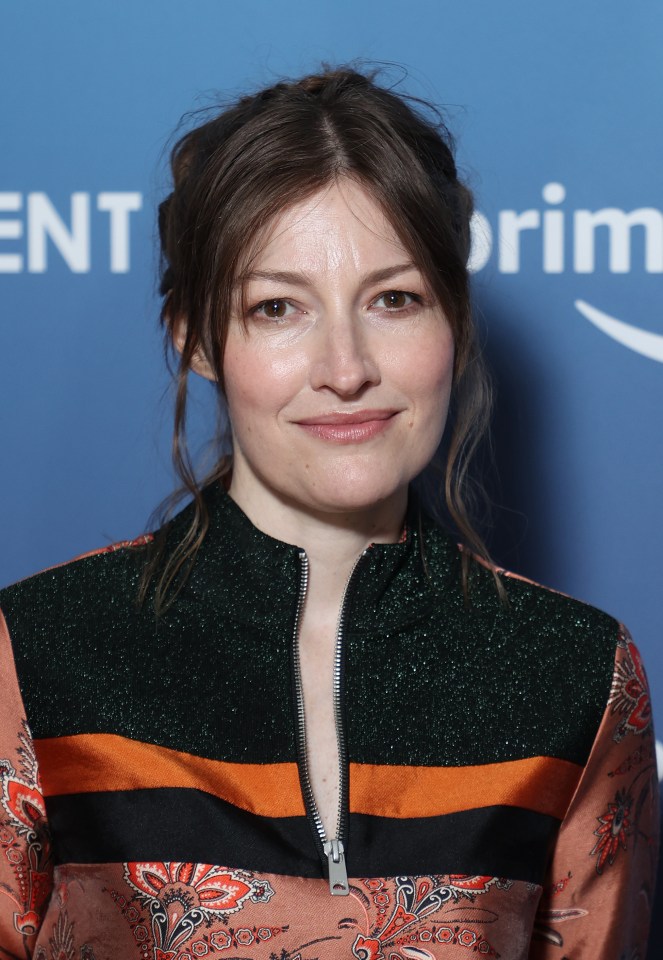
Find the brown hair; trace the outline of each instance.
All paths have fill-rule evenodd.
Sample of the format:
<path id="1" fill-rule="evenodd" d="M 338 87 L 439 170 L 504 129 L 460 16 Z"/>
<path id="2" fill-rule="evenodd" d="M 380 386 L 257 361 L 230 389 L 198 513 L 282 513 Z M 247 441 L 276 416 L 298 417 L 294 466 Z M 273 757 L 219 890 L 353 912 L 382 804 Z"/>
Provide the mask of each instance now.
<path id="1" fill-rule="evenodd" d="M 453 152 L 453 139 L 438 113 L 428 104 L 378 85 L 374 76 L 341 67 L 290 82 L 282 82 L 240 100 L 182 137 L 171 152 L 173 191 L 158 209 L 162 254 L 162 322 L 170 345 L 178 318 L 186 319 L 186 334 L 177 364 L 173 459 L 182 484 L 181 495 L 190 494 L 194 502 L 191 526 L 182 540 L 166 555 L 158 540 L 143 581 L 141 599 L 158 570 L 156 605 L 159 610 L 187 575 L 206 532 L 209 520 L 201 488 L 229 473 L 232 459 L 221 456 L 204 481 L 198 479 L 186 446 L 187 379 L 195 353 L 202 350 L 216 374 L 221 400 L 223 392 L 223 358 L 235 280 L 251 256 L 258 233 L 280 212 L 341 177 L 351 177 L 368 189 L 380 205 L 437 297 L 451 325 L 455 346 L 454 380 L 446 452 L 444 499 L 448 516 L 460 537 L 479 555 L 487 557 L 483 542 L 470 519 L 468 467 L 486 426 L 490 392 L 476 346 L 470 306 L 468 264 L 472 194 L 458 178 Z"/>

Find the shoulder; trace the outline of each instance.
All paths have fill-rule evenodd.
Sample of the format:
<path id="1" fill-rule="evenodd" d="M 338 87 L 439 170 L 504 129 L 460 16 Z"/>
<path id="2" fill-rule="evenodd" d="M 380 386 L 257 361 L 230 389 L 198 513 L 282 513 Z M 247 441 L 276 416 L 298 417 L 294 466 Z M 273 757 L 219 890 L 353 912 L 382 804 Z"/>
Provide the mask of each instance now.
<path id="1" fill-rule="evenodd" d="M 56 625 L 61 630 L 67 622 L 85 623 L 108 619 L 110 609 L 118 610 L 135 601 L 148 544 L 153 540 L 152 535 L 146 534 L 135 539 L 120 541 L 86 553 L 66 562 L 49 568 L 0 590 L 0 606 L 15 646 L 33 642 L 42 648 L 47 647 Z"/>
<path id="2" fill-rule="evenodd" d="M 504 603 L 508 618 L 514 629 L 523 630 L 540 638 L 555 639 L 557 645 L 570 654 L 604 656 L 612 663 L 623 627 L 615 617 L 592 604 L 574 597 L 522 575 L 503 568 L 493 566 L 473 557 L 477 593 L 489 591 L 498 578 L 506 593 Z"/>
<path id="3" fill-rule="evenodd" d="M 464 660 L 492 688 L 491 703 L 506 727 L 518 721 L 524 730 L 540 729 L 542 746 L 548 737 L 548 749 L 557 749 L 552 741 L 573 742 L 572 759 L 585 757 L 610 699 L 616 661 L 625 645 L 626 632 L 617 619 L 598 608 L 526 578 L 486 563 L 452 543 L 446 533 L 433 529 L 427 540 L 432 577 L 441 579 L 446 569 L 446 584 L 439 580 L 439 613 L 451 617 Z M 463 557 L 467 574 L 467 590 L 463 590 Z"/>
<path id="4" fill-rule="evenodd" d="M 504 637 L 520 637 L 519 647 L 527 646 L 529 664 L 546 673 L 551 685 L 564 679 L 569 695 L 594 704 L 597 715 L 604 709 L 610 694 L 618 651 L 625 644 L 626 630 L 615 617 L 593 605 L 541 584 L 521 575 L 502 569 L 494 570 L 478 561 L 484 580 L 498 576 L 506 591 L 505 615 L 499 619 Z"/>
<path id="5" fill-rule="evenodd" d="M 41 596 L 52 594 L 56 589 L 74 590 L 97 578 L 103 579 L 106 575 L 118 572 L 128 565 L 135 566 L 137 559 L 144 555 L 145 548 L 154 540 L 153 534 L 145 534 L 133 539 L 123 540 L 88 551 L 64 562 L 56 564 L 0 589 L 0 607 L 12 606 L 37 599 Z"/>
<path id="6" fill-rule="evenodd" d="M 119 657 L 138 643 L 155 642 L 154 580 L 158 578 L 163 560 L 185 540 L 191 525 L 194 505 L 187 503 L 181 510 L 165 520 L 160 528 L 132 539 L 111 543 L 49 568 L 0 590 L 0 610 L 7 624 L 17 660 L 57 662 L 57 657 L 75 648 L 77 655 L 92 657 L 103 649 Z M 141 589 L 144 575 L 149 565 L 155 566 L 146 598 L 141 603 Z"/>
<path id="7" fill-rule="evenodd" d="M 0 668 L 16 677 L 29 724 L 35 737 L 54 736 L 95 728 L 96 716 L 103 702 L 107 715 L 113 707 L 114 685 L 121 671 L 135 670 L 136 650 L 140 648 L 140 640 L 151 635 L 146 615 L 137 608 L 138 593 L 149 538 L 141 537 L 136 540 L 112 544 L 37 574 L 0 591 L 0 615 L 5 621 L 10 647 Z"/>
<path id="8" fill-rule="evenodd" d="M 427 526 L 425 537 L 425 549 L 434 578 L 446 589 L 450 589 L 463 604 L 469 618 L 489 619 L 511 634 L 524 631 L 534 638 L 556 638 L 557 643 L 573 649 L 579 642 L 584 653 L 607 651 L 613 657 L 622 625 L 616 618 L 593 605 L 482 559 L 460 544 L 455 543 L 450 536 L 431 521 Z M 463 566 L 466 572 L 466 586 L 463 585 Z"/>

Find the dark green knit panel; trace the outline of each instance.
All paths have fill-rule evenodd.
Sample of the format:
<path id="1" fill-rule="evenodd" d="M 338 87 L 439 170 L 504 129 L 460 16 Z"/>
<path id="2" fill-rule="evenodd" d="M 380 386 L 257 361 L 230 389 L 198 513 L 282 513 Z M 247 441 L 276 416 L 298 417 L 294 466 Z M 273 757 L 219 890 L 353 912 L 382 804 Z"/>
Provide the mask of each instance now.
<path id="1" fill-rule="evenodd" d="M 214 601 L 210 600 L 204 585 L 186 586 L 166 615 L 158 620 L 149 601 L 139 612 L 135 603 L 145 550 L 125 547 L 114 552 L 99 554 L 46 572 L 0 592 L 0 602 L 13 640 L 19 681 L 33 735 L 39 738 L 85 733 L 111 733 L 213 758 L 243 762 L 274 762 L 295 760 L 290 661 L 292 638 L 289 632 L 296 601 L 296 572 L 291 555 L 276 556 L 271 584 L 258 576 L 251 583 L 243 570 L 241 579 L 226 568 L 223 576 L 210 557 L 205 574 L 214 584 Z M 265 629 L 276 622 L 279 629 Z"/>
<path id="2" fill-rule="evenodd" d="M 492 574 L 477 564 L 472 570 L 469 605 L 461 594 L 459 562 L 451 579 L 447 560 L 440 564 L 439 545 L 427 541 L 430 596 L 426 615 L 389 631 L 372 629 L 359 608 L 355 621 L 361 628 L 348 637 L 345 707 L 352 761 L 377 764 L 452 765 L 482 764 L 545 755 L 585 764 L 607 702 L 611 685 L 618 626 L 612 618 L 591 607 L 529 583 L 505 578 L 510 603 L 505 606 L 499 599 Z M 379 625 L 395 620 L 399 602 L 396 592 L 382 604 Z M 421 588 L 418 577 L 410 586 L 410 592 Z"/>
<path id="3" fill-rule="evenodd" d="M 282 762 L 296 759 L 291 655 L 300 578 L 298 549 L 259 532 L 223 492 L 209 493 L 211 525 L 191 574 L 173 605 L 158 619 L 149 600 L 139 611 L 135 603 L 146 550 L 133 546 L 102 553 L 52 570 L 0 592 L 0 606 L 7 618 L 28 718 L 36 738 L 86 733 L 113 733 L 217 759 L 248 762 Z M 348 597 L 344 682 L 344 710 L 350 759 L 357 762 L 427 765 L 479 764 L 544 755 L 585 763 L 609 695 L 617 634 L 616 621 L 593 608 L 523 581 L 505 579 L 510 603 L 500 602 L 491 572 L 473 564 L 468 604 L 462 594 L 460 554 L 451 540 L 424 518 L 411 511 L 404 543 L 373 545 L 359 563 Z M 171 530 L 179 537 L 191 515 L 185 509 Z"/>

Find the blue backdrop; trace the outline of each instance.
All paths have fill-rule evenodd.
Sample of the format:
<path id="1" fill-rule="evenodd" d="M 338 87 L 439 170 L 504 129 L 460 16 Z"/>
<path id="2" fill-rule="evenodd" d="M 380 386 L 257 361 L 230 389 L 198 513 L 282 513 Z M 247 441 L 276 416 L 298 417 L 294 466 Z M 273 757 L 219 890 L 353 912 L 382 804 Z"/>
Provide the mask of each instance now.
<path id="1" fill-rule="evenodd" d="M 496 437 L 500 481 L 494 552 L 505 565 L 606 609 L 629 625 L 647 660 L 659 730 L 663 732 L 663 582 L 661 572 L 663 461 L 660 424 L 663 395 L 663 233 L 661 87 L 663 8 L 659 0 L 641 0 L 627 9 L 613 0 L 547 0 L 364 2 L 243 1 L 116 0 L 112 4 L 26 0 L 2 5 L 0 75 L 0 320 L 2 473 L 0 582 L 5 583 L 91 548 L 141 532 L 152 508 L 171 488 L 168 441 L 170 407 L 156 320 L 154 210 L 166 187 L 164 144 L 184 111 L 280 77 L 359 57 L 402 64 L 408 69 L 402 88 L 445 105 L 460 142 L 460 162 L 478 198 L 473 261 L 477 308 L 498 386 Z"/>

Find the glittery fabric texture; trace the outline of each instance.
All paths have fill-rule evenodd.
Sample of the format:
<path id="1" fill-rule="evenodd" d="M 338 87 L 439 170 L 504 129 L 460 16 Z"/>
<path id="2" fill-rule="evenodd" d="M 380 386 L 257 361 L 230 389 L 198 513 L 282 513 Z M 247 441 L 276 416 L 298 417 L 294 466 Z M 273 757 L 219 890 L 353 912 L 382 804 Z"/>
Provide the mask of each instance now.
<path id="1" fill-rule="evenodd" d="M 135 602 L 148 547 L 144 540 L 101 551 L 0 591 L 0 802 L 0 948 L 10 955 L 115 960 L 116 956 L 176 960 L 208 955 L 275 960 L 401 960 L 463 957 L 469 952 L 511 960 L 618 959 L 644 952 L 657 845 L 657 785 L 646 675 L 626 630 L 600 611 L 506 574 L 507 603 L 499 598 L 491 569 L 472 563 L 468 599 L 462 591 L 460 552 L 451 539 L 426 518 L 410 517 L 402 542 L 368 548 L 352 582 L 342 643 L 341 718 L 347 745 L 343 827 L 351 896 L 332 899 L 326 879 L 327 865 L 304 800 L 298 754 L 293 652 L 301 567 L 298 548 L 261 534 L 221 489 L 207 490 L 211 524 L 190 577 L 163 617 Z M 169 531 L 176 539 L 189 522 L 186 508 Z"/>

